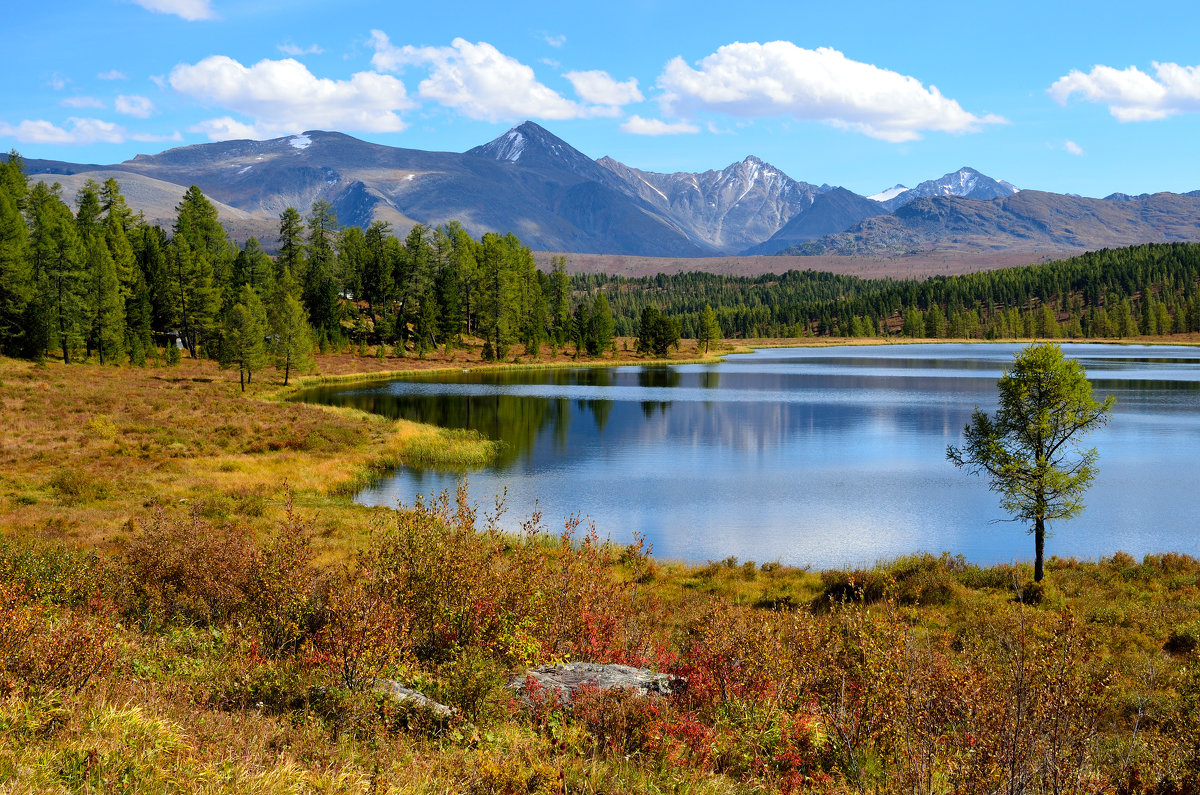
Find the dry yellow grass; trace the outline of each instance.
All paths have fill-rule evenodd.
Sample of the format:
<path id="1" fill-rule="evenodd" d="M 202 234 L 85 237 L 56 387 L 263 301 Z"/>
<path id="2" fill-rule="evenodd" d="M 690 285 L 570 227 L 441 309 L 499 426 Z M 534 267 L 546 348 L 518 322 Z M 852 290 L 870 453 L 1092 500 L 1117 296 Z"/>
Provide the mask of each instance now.
<path id="1" fill-rule="evenodd" d="M 320 507 L 318 526 L 322 537 L 333 546 L 354 541 L 362 524 L 348 515 L 361 510 L 348 497 L 378 471 L 406 462 L 461 468 L 485 465 L 495 453 L 493 443 L 475 434 L 386 419 L 359 411 L 288 402 L 279 374 L 261 371 L 243 394 L 234 375 L 209 361 L 184 359 L 178 367 L 104 367 L 94 364 L 34 363 L 0 357 L 0 532 L 42 535 L 83 545 L 105 547 L 122 539 L 126 524 L 157 506 L 193 508 L 208 518 L 253 517 L 274 521 L 282 504 L 285 485 L 293 489 L 299 506 Z M 482 363 L 477 348 L 402 359 L 340 353 L 318 357 L 319 379 L 378 377 L 419 369 L 513 365 Z M 645 360 L 627 351 L 589 361 L 562 354 L 552 357 L 548 347 L 534 366 L 628 363 Z M 681 362 L 698 354 L 686 346 L 673 359 Z"/>

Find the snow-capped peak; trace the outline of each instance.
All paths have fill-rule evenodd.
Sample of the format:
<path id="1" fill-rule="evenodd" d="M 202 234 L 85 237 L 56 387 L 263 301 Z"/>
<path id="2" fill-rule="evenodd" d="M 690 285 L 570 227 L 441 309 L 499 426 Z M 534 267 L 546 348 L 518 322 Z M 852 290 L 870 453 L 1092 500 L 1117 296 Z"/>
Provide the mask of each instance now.
<path id="1" fill-rule="evenodd" d="M 312 141 L 306 134 L 300 134 L 292 137 L 288 140 L 290 146 L 298 150 L 302 150 L 311 145 Z"/>
<path id="2" fill-rule="evenodd" d="M 866 198 L 879 202 L 885 202 L 910 189 L 902 184 L 897 184 L 890 188 L 873 195 Z"/>
<path id="3" fill-rule="evenodd" d="M 494 142 L 491 148 L 493 156 L 498 160 L 506 160 L 512 162 L 518 161 L 526 146 L 526 137 L 514 127 Z"/>

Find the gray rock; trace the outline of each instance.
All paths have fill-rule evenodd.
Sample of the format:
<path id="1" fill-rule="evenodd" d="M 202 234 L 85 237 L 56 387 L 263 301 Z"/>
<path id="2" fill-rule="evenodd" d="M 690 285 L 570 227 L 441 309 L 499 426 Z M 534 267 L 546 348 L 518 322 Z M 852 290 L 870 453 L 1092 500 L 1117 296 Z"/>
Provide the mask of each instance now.
<path id="1" fill-rule="evenodd" d="M 665 696 L 682 690 L 686 683 L 686 679 L 667 674 L 657 673 L 648 669 L 616 664 L 601 664 L 582 662 L 572 662 L 561 665 L 541 666 L 527 670 L 524 676 L 514 677 L 509 683 L 509 687 L 520 692 L 527 701 L 526 684 L 528 678 L 532 678 L 540 688 L 556 693 L 561 702 L 570 703 L 575 693 L 582 687 L 591 687 L 603 691 L 613 689 L 628 689 L 642 696 Z"/>
<path id="2" fill-rule="evenodd" d="M 409 704 L 426 710 L 440 717 L 447 718 L 453 716 L 457 710 L 453 708 L 435 701 L 416 691 L 394 680 L 386 679 L 376 679 L 372 682 L 371 689 L 377 692 L 387 695 L 395 701 L 400 703 Z"/>

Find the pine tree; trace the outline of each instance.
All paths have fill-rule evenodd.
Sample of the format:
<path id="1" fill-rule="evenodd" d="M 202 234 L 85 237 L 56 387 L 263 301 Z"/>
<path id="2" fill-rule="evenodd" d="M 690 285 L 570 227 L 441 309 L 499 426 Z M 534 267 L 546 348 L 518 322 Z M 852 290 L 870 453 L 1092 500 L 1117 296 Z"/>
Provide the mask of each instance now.
<path id="1" fill-rule="evenodd" d="M 946 327 L 945 316 L 939 304 L 933 303 L 925 314 L 924 325 L 924 333 L 925 337 L 934 339 L 941 338 L 945 336 Z"/>
<path id="2" fill-rule="evenodd" d="M 122 295 L 115 265 L 103 237 L 97 234 L 90 238 L 86 244 L 87 252 L 87 286 L 85 304 L 91 344 L 98 353 L 101 365 L 108 360 L 114 360 L 119 352 L 124 349 L 125 302 Z"/>
<path id="3" fill-rule="evenodd" d="M 363 275 L 368 254 L 364 230 L 356 226 L 349 226 L 342 230 L 337 242 L 338 259 L 336 278 L 339 284 L 342 297 L 349 300 L 361 300 L 363 291 Z"/>
<path id="4" fill-rule="evenodd" d="M 337 220 L 329 203 L 324 201 L 316 201 L 308 220 L 307 264 L 302 281 L 303 300 L 313 326 L 328 336 L 341 335 L 337 280 L 335 276 L 336 264 L 336 253 L 333 242 L 338 231 Z"/>
<path id="5" fill-rule="evenodd" d="M 612 346 L 615 324 L 608 299 L 603 292 L 599 292 L 593 300 L 590 315 L 590 332 L 587 345 L 589 354 L 595 357 Z"/>
<path id="6" fill-rule="evenodd" d="M 200 355 L 200 343 L 214 330 L 218 308 L 231 302 L 232 286 L 229 281 L 232 260 L 229 243 L 214 207 L 194 184 L 186 192 L 177 209 L 177 214 L 168 262 L 174 292 L 173 315 L 180 324 L 186 346 L 194 359 Z"/>
<path id="7" fill-rule="evenodd" d="M 721 338 L 721 329 L 715 312 L 710 305 L 706 304 L 702 313 L 697 334 L 697 345 L 703 345 L 705 354 L 709 353 L 711 344 Z"/>
<path id="8" fill-rule="evenodd" d="M 0 169 L 0 194 L 0 354 L 13 355 L 21 350 L 24 333 L 23 316 L 34 292 L 29 262 L 29 241 L 28 228 L 19 208 L 26 195 L 23 172 L 17 171 L 13 175 L 14 156 L 8 160 Z"/>
<path id="9" fill-rule="evenodd" d="M 384 313 L 394 293 L 393 278 L 393 264 L 390 260 L 390 250 L 387 243 L 390 239 L 391 226 L 387 222 L 376 220 L 371 223 L 364 235 L 364 248 L 361 266 L 362 271 L 358 279 L 361 286 L 361 299 L 367 302 L 373 325 L 377 321 L 379 313 Z"/>
<path id="10" fill-rule="evenodd" d="M 290 272 L 294 280 L 298 280 L 304 275 L 305 269 L 304 244 L 304 223 L 298 211 L 292 207 L 288 207 L 281 213 L 278 240 L 278 250 L 276 279 L 281 278 L 284 270 Z"/>
<path id="11" fill-rule="evenodd" d="M 912 338 L 919 338 L 924 332 L 925 326 L 919 310 L 910 307 L 906 313 L 901 333 L 905 336 Z"/>
<path id="12" fill-rule="evenodd" d="M 92 238 L 100 234 L 102 227 L 100 196 L 100 185 L 93 179 L 87 179 L 76 195 L 76 202 L 77 208 L 75 216 L 78 234 L 84 245 L 88 244 Z"/>
<path id="13" fill-rule="evenodd" d="M 231 278 L 235 284 L 249 284 L 262 299 L 272 293 L 275 279 L 275 266 L 271 259 L 262 248 L 256 237 L 250 237 L 234 259 Z"/>
<path id="14" fill-rule="evenodd" d="M 36 317 L 30 317 L 31 325 L 44 325 L 50 342 L 60 348 L 64 362 L 70 364 L 70 353 L 82 343 L 84 276 L 84 255 L 74 218 L 68 206 L 62 201 L 57 183 L 48 188 L 40 181 L 29 194 L 31 222 L 31 251 L 38 296 L 35 306 Z"/>
<path id="15" fill-rule="evenodd" d="M 280 293 L 279 304 L 273 312 L 272 334 L 273 340 L 272 354 L 276 368 L 284 371 L 284 386 L 288 385 L 290 374 L 293 370 L 303 371 L 312 367 L 313 362 L 312 355 L 313 347 L 312 336 L 303 308 L 298 300 L 287 291 Z"/>
<path id="16" fill-rule="evenodd" d="M 172 291 L 171 315 L 192 358 L 198 358 L 200 342 L 212 328 L 214 315 L 218 306 L 217 295 L 213 288 L 211 271 L 204 256 L 195 254 L 186 237 L 176 235 L 168 246 L 166 260 Z"/>
<path id="17" fill-rule="evenodd" d="M 238 301 L 228 312 L 223 327 L 220 362 L 223 367 L 238 366 L 242 392 L 251 380 L 254 372 L 262 369 L 266 359 L 265 340 L 267 332 L 266 312 L 257 294 L 251 286 L 246 283 L 238 294 Z"/>

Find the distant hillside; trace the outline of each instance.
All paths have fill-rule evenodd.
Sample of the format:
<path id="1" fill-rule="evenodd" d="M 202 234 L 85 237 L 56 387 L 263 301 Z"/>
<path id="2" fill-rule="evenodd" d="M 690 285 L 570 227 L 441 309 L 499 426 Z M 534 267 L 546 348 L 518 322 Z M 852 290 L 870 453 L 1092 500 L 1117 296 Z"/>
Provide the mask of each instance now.
<path id="1" fill-rule="evenodd" d="M 1083 198 L 1026 190 L 1002 199 L 983 201 L 953 197 L 919 198 L 891 214 L 865 219 L 848 230 L 790 248 L 782 253 L 798 255 L 897 256 L 924 251 L 987 251 L 1067 252 L 1120 247 L 1139 243 L 1200 240 L 1200 197 L 1166 192 L 1124 202 Z"/>
<path id="2" fill-rule="evenodd" d="M 401 236 L 417 223 L 435 226 L 458 220 L 472 235 L 513 232 L 534 250 L 646 258 L 704 258 L 774 254 L 879 258 L 1003 254 L 1005 262 L 1151 241 L 1200 240 L 1197 206 L 1200 192 L 1091 199 L 1025 190 L 965 167 L 907 189 L 900 184 L 869 199 L 842 188 L 805 183 L 753 155 L 719 170 L 665 174 L 638 169 L 609 158 L 592 159 L 537 124 L 525 121 L 489 142 L 462 153 L 430 152 L 368 143 L 340 133 L 315 131 L 266 141 L 241 140 L 181 147 L 111 165 L 27 160 L 29 174 L 61 182 L 71 195 L 86 178 L 118 177 L 133 207 L 155 221 L 168 222 L 183 190 L 194 183 L 217 204 L 224 225 L 237 243 L 254 234 L 269 251 L 275 247 L 279 213 L 291 206 L 306 214 L 315 200 L 330 202 L 341 225 L 364 227 L 382 220 Z M 776 265 L 733 267 L 746 273 L 776 270 Z"/>
<path id="3" fill-rule="evenodd" d="M 848 229 L 864 219 L 888 213 L 887 209 L 879 202 L 855 194 L 843 188 L 835 188 L 816 197 L 811 206 L 796 215 L 767 241 L 750 248 L 745 253 L 749 255 L 774 254 L 803 241 L 813 240 Z"/>

